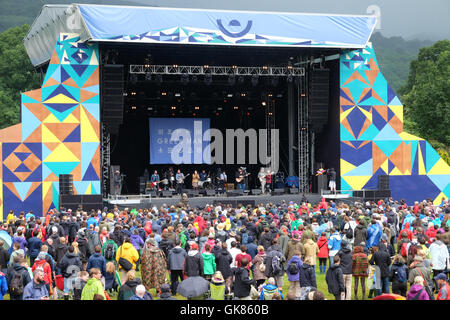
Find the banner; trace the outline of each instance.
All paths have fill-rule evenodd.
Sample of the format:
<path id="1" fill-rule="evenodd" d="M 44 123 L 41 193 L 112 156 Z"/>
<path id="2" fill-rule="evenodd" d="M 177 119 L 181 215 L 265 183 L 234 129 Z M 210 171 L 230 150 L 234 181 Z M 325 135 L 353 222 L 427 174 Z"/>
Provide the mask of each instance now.
<path id="1" fill-rule="evenodd" d="M 211 156 L 209 151 L 210 139 L 209 128 L 210 130 L 210 119 L 206 118 L 149 118 L 150 150 L 150 164 L 209 164 L 211 161 Z"/>

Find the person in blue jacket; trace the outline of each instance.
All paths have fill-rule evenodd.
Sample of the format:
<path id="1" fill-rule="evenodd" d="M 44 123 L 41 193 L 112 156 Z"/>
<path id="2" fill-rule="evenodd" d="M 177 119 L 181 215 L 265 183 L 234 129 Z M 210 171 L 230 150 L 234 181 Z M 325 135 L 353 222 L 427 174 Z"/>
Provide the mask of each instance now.
<path id="1" fill-rule="evenodd" d="M 4 273 L 0 272 L 0 300 L 3 300 L 3 296 L 8 292 L 7 280 L 6 277 Z"/>
<path id="2" fill-rule="evenodd" d="M 369 250 L 371 247 L 378 246 L 379 243 L 383 232 L 381 226 L 377 223 L 375 219 L 371 219 L 371 224 L 367 230 L 367 242 L 366 246 Z"/>
<path id="3" fill-rule="evenodd" d="M 40 251 L 41 251 L 42 243 L 41 239 L 37 238 L 38 231 L 37 229 L 33 231 L 32 232 L 32 237 L 28 239 L 27 244 L 28 250 L 28 254 L 30 258 L 30 265 L 32 266 Z"/>

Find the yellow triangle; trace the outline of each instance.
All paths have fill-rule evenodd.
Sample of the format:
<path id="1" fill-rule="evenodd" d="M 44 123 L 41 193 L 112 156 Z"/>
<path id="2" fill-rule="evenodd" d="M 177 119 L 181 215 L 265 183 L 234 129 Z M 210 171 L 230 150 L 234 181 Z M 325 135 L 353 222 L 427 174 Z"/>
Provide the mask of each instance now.
<path id="1" fill-rule="evenodd" d="M 344 175 L 349 172 L 355 168 L 357 167 L 354 165 L 342 159 L 340 159 L 340 165 L 341 175 Z"/>
<path id="2" fill-rule="evenodd" d="M 69 103 L 67 104 L 73 103 L 78 104 L 79 102 L 68 97 L 60 93 L 60 94 L 57 95 L 43 102 L 46 103 L 56 103 L 54 104 L 62 103 L 64 104 Z"/>
<path id="3" fill-rule="evenodd" d="M 50 153 L 46 159 L 43 161 L 48 162 L 79 162 L 80 160 L 62 143 L 56 147 L 54 151 Z"/>
<path id="4" fill-rule="evenodd" d="M 419 166 L 418 174 L 421 175 L 425 175 L 427 174 L 425 168 L 425 167 L 421 150 L 420 145 L 418 147 L 419 156 L 418 154 Z"/>
<path id="5" fill-rule="evenodd" d="M 400 120 L 403 124 L 403 106 L 401 105 L 397 106 L 388 106 L 391 110 Z"/>
<path id="6" fill-rule="evenodd" d="M 90 195 L 92 193 L 91 188 L 92 183 L 89 183 L 89 185 L 85 192 L 86 195 Z"/>
<path id="7" fill-rule="evenodd" d="M 428 175 L 441 175 L 450 174 L 450 168 L 448 164 L 447 164 L 441 157 L 431 169 L 428 173 Z"/>
<path id="8" fill-rule="evenodd" d="M 43 198 L 45 198 L 45 197 L 51 189 L 53 182 L 47 182 L 43 181 L 42 184 L 42 190 Z"/>
<path id="9" fill-rule="evenodd" d="M 349 109 L 345 111 L 340 114 L 340 121 L 342 122 L 347 116 L 355 107 L 353 107 L 349 108 Z"/>
<path id="10" fill-rule="evenodd" d="M 353 190 L 361 190 L 365 184 L 369 181 L 372 176 L 345 176 L 345 180 L 350 186 Z"/>
<path id="11" fill-rule="evenodd" d="M 389 167 L 389 161 L 387 158 L 384 163 L 380 166 L 382 170 L 386 173 L 388 173 Z"/>
<path id="12" fill-rule="evenodd" d="M 69 116 L 67 116 L 67 118 L 61 123 L 80 123 L 78 119 L 77 120 L 73 114 L 69 114 Z"/>
<path id="13" fill-rule="evenodd" d="M 403 131 L 398 135 L 404 140 L 408 140 L 412 141 L 425 140 L 421 138 Z"/>
<path id="14" fill-rule="evenodd" d="M 404 175 L 397 167 L 393 167 L 395 168 L 388 174 L 391 175 Z"/>
<path id="15" fill-rule="evenodd" d="M 44 124 L 42 127 L 42 142 L 56 142 L 60 143 L 61 141 L 47 128 Z"/>
<path id="16" fill-rule="evenodd" d="M 435 199 L 433 202 L 434 205 L 440 205 L 442 201 L 442 198 L 448 199 L 447 198 L 446 196 L 442 191 Z"/>
<path id="17" fill-rule="evenodd" d="M 50 113 L 43 122 L 44 123 L 60 123 L 60 121 L 51 113 Z"/>
<path id="18" fill-rule="evenodd" d="M 80 108 L 80 113 L 81 133 L 81 142 L 98 142 L 99 140 L 88 118 L 85 113 L 84 108 Z"/>

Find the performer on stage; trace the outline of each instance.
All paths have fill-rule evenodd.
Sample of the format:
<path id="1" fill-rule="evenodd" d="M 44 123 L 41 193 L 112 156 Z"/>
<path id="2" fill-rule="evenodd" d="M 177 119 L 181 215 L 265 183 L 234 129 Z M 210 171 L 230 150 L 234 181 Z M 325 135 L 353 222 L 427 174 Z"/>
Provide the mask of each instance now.
<path id="1" fill-rule="evenodd" d="M 336 193 L 336 170 L 335 172 L 334 168 L 331 168 L 327 170 L 327 173 L 329 181 L 329 186 L 331 191 L 335 193 Z"/>
<path id="2" fill-rule="evenodd" d="M 218 193 L 223 193 L 225 190 L 225 184 L 227 181 L 227 176 L 225 171 L 221 171 L 219 168 L 218 173 L 218 187 L 217 189 Z"/>
<path id="3" fill-rule="evenodd" d="M 152 189 L 157 189 L 158 187 L 158 185 L 160 181 L 160 177 L 157 171 L 158 170 L 154 170 L 154 172 L 151 177 L 150 181 L 152 184 Z"/>
<path id="4" fill-rule="evenodd" d="M 204 169 L 203 169 L 201 173 L 199 175 L 200 178 L 198 179 L 203 182 L 207 180 L 208 175 Z"/>
<path id="5" fill-rule="evenodd" d="M 273 172 L 269 169 L 267 173 L 266 172 L 265 181 L 265 188 L 269 193 L 271 192 L 272 176 L 275 173 Z"/>
<path id="6" fill-rule="evenodd" d="M 198 182 L 200 178 L 200 176 L 197 171 L 198 170 L 195 170 L 192 176 L 192 187 L 194 190 L 198 189 Z"/>
<path id="7" fill-rule="evenodd" d="M 120 195 L 121 193 L 122 177 L 119 170 L 116 170 L 114 174 L 113 180 L 114 188 L 114 195 Z"/>
<path id="8" fill-rule="evenodd" d="M 174 167 L 169 167 L 168 172 L 167 171 L 168 178 L 170 185 L 170 186 L 173 190 L 175 187 L 175 174 L 173 168 Z"/>
<path id="9" fill-rule="evenodd" d="M 266 193 L 265 192 L 266 179 L 266 175 L 265 171 L 263 167 L 262 166 L 258 174 L 258 178 L 260 182 L 262 194 Z"/>
<path id="10" fill-rule="evenodd" d="M 177 194 L 180 195 L 181 195 L 183 189 L 185 176 L 183 175 L 185 174 L 181 173 L 180 169 L 178 169 L 175 177 L 176 181 L 176 186 Z"/>
<path id="11" fill-rule="evenodd" d="M 240 167 L 236 173 L 235 178 L 236 178 L 237 186 L 239 189 L 245 191 L 246 188 L 245 177 L 249 175 L 248 174 L 244 172 L 244 170 Z"/>

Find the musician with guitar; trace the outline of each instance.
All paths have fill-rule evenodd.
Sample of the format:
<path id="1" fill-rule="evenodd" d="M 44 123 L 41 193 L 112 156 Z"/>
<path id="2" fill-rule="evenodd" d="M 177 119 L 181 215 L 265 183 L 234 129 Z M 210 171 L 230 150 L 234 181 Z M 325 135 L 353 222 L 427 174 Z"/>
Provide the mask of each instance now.
<path id="1" fill-rule="evenodd" d="M 158 187 L 159 182 L 160 184 L 160 177 L 157 171 L 158 170 L 154 170 L 154 172 L 151 177 L 150 180 L 151 184 L 151 188 L 153 189 L 157 189 Z"/>
<path id="2" fill-rule="evenodd" d="M 236 173 L 235 178 L 237 183 L 237 187 L 242 190 L 245 191 L 246 187 L 245 178 L 251 173 L 248 173 L 244 172 L 243 168 L 241 166 Z"/>
<path id="3" fill-rule="evenodd" d="M 186 175 L 186 177 L 183 173 L 182 174 L 180 169 L 178 169 L 175 177 L 176 179 L 177 187 L 176 185 L 177 194 L 180 195 L 181 195 L 183 189 L 184 183 L 185 178 L 189 176 L 191 174 Z"/>
<path id="4" fill-rule="evenodd" d="M 263 195 L 265 192 L 266 179 L 266 175 L 265 171 L 263 167 L 261 167 L 260 172 L 258 174 L 258 178 L 260 182 L 261 187 L 261 191 Z"/>

